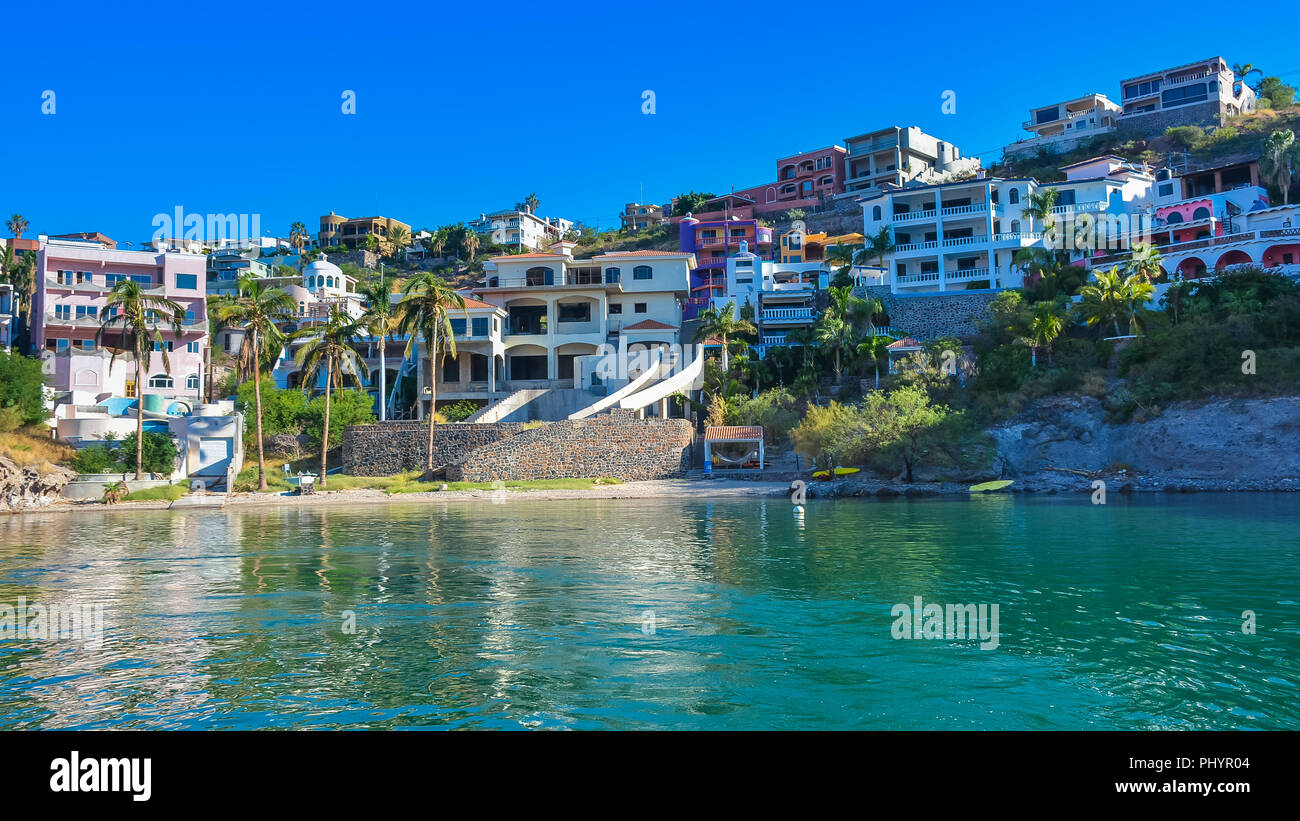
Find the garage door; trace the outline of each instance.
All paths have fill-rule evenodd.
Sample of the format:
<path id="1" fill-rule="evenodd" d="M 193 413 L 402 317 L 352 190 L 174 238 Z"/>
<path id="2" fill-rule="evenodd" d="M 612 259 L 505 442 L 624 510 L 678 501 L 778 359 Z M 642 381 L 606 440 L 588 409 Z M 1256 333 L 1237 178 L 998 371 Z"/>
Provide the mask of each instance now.
<path id="1" fill-rule="evenodd" d="M 227 438 L 200 438 L 199 466 L 196 473 L 204 475 L 224 475 L 230 463 L 231 455 L 232 440 Z"/>

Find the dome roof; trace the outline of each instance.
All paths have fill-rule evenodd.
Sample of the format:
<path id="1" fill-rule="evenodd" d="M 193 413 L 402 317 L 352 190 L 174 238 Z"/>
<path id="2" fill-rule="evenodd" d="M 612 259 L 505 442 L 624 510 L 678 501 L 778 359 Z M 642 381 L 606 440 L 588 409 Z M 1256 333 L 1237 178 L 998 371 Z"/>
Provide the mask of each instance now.
<path id="1" fill-rule="evenodd" d="M 303 275 L 317 275 L 321 274 L 330 275 L 342 275 L 341 269 L 322 256 L 322 258 L 307 265 L 303 271 Z"/>

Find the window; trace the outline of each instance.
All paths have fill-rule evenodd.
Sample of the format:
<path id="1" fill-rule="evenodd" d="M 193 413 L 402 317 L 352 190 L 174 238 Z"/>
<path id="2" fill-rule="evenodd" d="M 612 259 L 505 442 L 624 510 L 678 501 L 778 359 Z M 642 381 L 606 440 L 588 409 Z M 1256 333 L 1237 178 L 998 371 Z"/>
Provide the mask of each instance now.
<path id="1" fill-rule="evenodd" d="M 1020 222 L 1017 220 L 1012 220 L 1010 224 L 1010 229 L 1011 233 L 1020 233 Z"/>
<path id="2" fill-rule="evenodd" d="M 640 314 L 647 312 L 647 303 L 639 302 L 634 304 L 634 312 Z"/>
<path id="3" fill-rule="evenodd" d="M 470 380 L 474 382 L 484 382 L 488 381 L 489 360 L 487 356 L 480 354 L 470 354 Z"/>
<path id="4" fill-rule="evenodd" d="M 55 319 L 66 320 L 71 318 L 71 306 L 64 304 L 55 305 Z"/>
<path id="5" fill-rule="evenodd" d="M 623 311 L 623 307 L 621 303 L 609 303 L 609 315 L 620 315 Z"/>
<path id="6" fill-rule="evenodd" d="M 200 384 L 199 376 L 196 374 L 191 374 L 186 377 L 186 389 L 195 391 L 199 390 Z"/>
<path id="7" fill-rule="evenodd" d="M 612 267 L 605 270 L 605 282 L 608 284 L 617 284 L 620 280 L 621 272 L 618 267 Z"/>
<path id="8" fill-rule="evenodd" d="M 464 336 L 466 332 L 466 320 L 463 318 L 452 318 L 449 322 L 453 336 Z"/>
<path id="9" fill-rule="evenodd" d="M 1164 183 L 1159 186 L 1159 194 L 1162 196 L 1168 196 L 1172 195 L 1173 191 L 1173 183 Z"/>
<path id="10" fill-rule="evenodd" d="M 1196 83 L 1186 86 L 1173 88 L 1162 92 L 1162 106 L 1167 107 L 1174 107 L 1204 101 L 1208 99 L 1206 83 Z"/>
<path id="11" fill-rule="evenodd" d="M 487 337 L 489 334 L 488 327 L 489 321 L 487 317 L 472 318 L 472 335 L 475 337 Z"/>
<path id="12" fill-rule="evenodd" d="M 172 352 L 174 349 L 174 342 L 170 340 L 167 340 L 160 342 L 156 340 L 153 343 L 153 351 L 161 351 L 165 348 L 166 352 Z"/>
<path id="13" fill-rule="evenodd" d="M 193 274 L 176 274 L 176 287 L 179 289 L 196 290 L 198 286 L 197 280 L 197 276 Z"/>
<path id="14" fill-rule="evenodd" d="M 186 342 L 186 349 L 187 353 L 196 354 L 200 353 L 199 346 L 199 342 L 197 341 Z"/>
<path id="15" fill-rule="evenodd" d="M 877 205 L 873 207 L 872 213 L 872 217 L 874 221 L 880 221 L 882 218 L 882 211 L 881 207 Z"/>
<path id="16" fill-rule="evenodd" d="M 581 302 L 579 303 L 566 303 L 557 304 L 557 318 L 558 322 L 586 322 L 590 321 L 591 315 L 591 302 Z"/>
<path id="17" fill-rule="evenodd" d="M 93 350 L 95 346 L 94 339 L 84 339 L 80 341 L 80 347 L 84 350 Z"/>
<path id="18" fill-rule="evenodd" d="M 196 320 L 196 315 L 195 311 L 191 310 L 185 310 L 185 324 L 194 324 Z"/>
<path id="19" fill-rule="evenodd" d="M 641 265 L 635 267 L 633 272 L 634 280 L 650 280 L 653 276 L 653 272 L 650 266 Z"/>
<path id="20" fill-rule="evenodd" d="M 167 374 L 163 373 L 154 375 L 149 378 L 149 387 L 156 388 L 174 388 L 174 383 L 172 377 Z"/>
<path id="21" fill-rule="evenodd" d="M 136 382 L 133 380 L 127 380 L 125 383 L 125 396 L 128 398 L 136 398 Z"/>
<path id="22" fill-rule="evenodd" d="M 531 286 L 552 285 L 554 281 L 554 273 L 553 269 L 545 267 L 530 268 L 526 272 L 526 285 Z"/>
<path id="23" fill-rule="evenodd" d="M 1008 198 L 1009 204 L 1016 204 L 1020 202 L 1020 196 L 1018 188 L 1012 188 L 1009 192 Z"/>
<path id="24" fill-rule="evenodd" d="M 443 359 L 441 381 L 445 383 L 456 383 L 460 381 L 460 367 L 459 360 L 448 356 Z"/>

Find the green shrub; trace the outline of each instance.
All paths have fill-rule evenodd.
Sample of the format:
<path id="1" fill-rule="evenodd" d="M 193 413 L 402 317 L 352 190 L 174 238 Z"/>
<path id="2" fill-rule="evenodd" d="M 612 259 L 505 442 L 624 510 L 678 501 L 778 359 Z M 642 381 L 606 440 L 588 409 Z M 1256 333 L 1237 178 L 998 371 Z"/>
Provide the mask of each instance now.
<path id="1" fill-rule="evenodd" d="M 726 415 L 726 423 L 736 425 L 758 425 L 763 427 L 768 442 L 775 444 L 787 441 L 791 429 L 800 423 L 802 417 L 801 410 L 802 403 L 788 390 L 780 387 L 761 392 L 754 398 L 740 398 L 733 407 L 728 407 Z"/>
<path id="2" fill-rule="evenodd" d="M 107 438 L 105 444 L 91 446 L 77 451 L 73 459 L 73 468 L 79 473 L 85 474 L 134 472 L 136 464 L 136 436 L 134 431 L 119 443 Z M 169 433 L 145 432 L 142 459 L 143 471 L 165 475 L 170 475 L 174 469 L 177 453 L 175 442 Z"/>
<path id="3" fill-rule="evenodd" d="M 448 422 L 460 422 L 477 412 L 480 408 L 477 404 L 469 400 L 460 400 L 439 408 L 437 412 Z"/>
<path id="4" fill-rule="evenodd" d="M 35 424 L 44 420 L 48 415 L 44 406 L 42 391 L 44 381 L 40 360 L 15 353 L 0 351 L 0 409 L 17 408 L 0 420 L 0 424 L 6 424 L 3 419 L 12 419 L 16 413 L 21 415 L 19 425 L 1 430 L 12 430 L 24 424 Z"/>

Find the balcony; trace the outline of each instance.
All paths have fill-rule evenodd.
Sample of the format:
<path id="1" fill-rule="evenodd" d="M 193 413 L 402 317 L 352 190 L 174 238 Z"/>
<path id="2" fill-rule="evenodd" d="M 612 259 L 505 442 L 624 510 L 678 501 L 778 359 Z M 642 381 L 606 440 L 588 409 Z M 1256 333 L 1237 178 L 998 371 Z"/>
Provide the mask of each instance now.
<path id="1" fill-rule="evenodd" d="M 760 314 L 761 322 L 805 322 L 814 320 L 817 314 L 812 308 L 800 307 L 798 308 L 777 308 L 763 309 Z"/>
<path id="2" fill-rule="evenodd" d="M 896 277 L 896 283 L 899 285 L 916 285 L 934 283 L 940 282 L 940 274 L 936 271 L 932 272 L 924 272 Z"/>
<path id="3" fill-rule="evenodd" d="M 1053 207 L 1051 213 L 1058 214 L 1096 212 L 1104 210 L 1106 206 L 1105 201 L 1093 201 L 1095 202 L 1076 203 L 1064 205 L 1058 205 Z"/>
<path id="4" fill-rule="evenodd" d="M 1042 232 L 1002 232 L 994 235 L 992 240 L 996 243 L 1008 242 L 1013 243 L 1018 243 L 1025 240 L 1034 241 L 1042 239 Z"/>
<path id="5" fill-rule="evenodd" d="M 945 276 L 946 282 L 965 282 L 990 278 L 990 268 L 986 267 L 978 267 L 974 268 L 960 269 L 946 272 Z"/>
<path id="6" fill-rule="evenodd" d="M 893 223 L 903 223 L 921 220 L 929 220 L 935 218 L 937 212 L 932 208 L 927 210 L 912 212 L 895 213 L 892 218 Z"/>
<path id="7" fill-rule="evenodd" d="M 931 249 L 937 248 L 939 243 L 936 241 L 927 241 L 919 243 L 909 243 L 898 245 L 894 248 L 895 253 L 909 252 L 913 251 Z"/>
<path id="8" fill-rule="evenodd" d="M 982 236 L 959 237 L 958 238 L 944 239 L 942 245 L 946 248 L 980 244 L 988 243 L 988 236 Z"/>
<path id="9" fill-rule="evenodd" d="M 942 216 L 948 217 L 953 216 L 974 215 L 987 213 L 989 204 L 981 202 L 970 205 L 948 207 L 942 208 L 940 212 Z"/>

